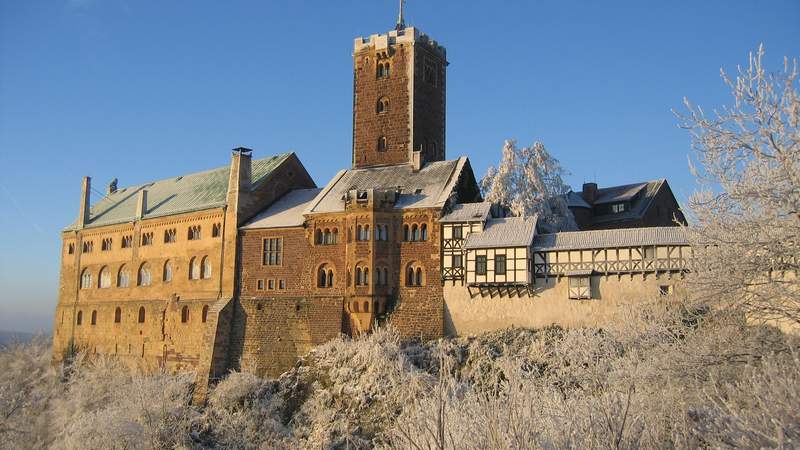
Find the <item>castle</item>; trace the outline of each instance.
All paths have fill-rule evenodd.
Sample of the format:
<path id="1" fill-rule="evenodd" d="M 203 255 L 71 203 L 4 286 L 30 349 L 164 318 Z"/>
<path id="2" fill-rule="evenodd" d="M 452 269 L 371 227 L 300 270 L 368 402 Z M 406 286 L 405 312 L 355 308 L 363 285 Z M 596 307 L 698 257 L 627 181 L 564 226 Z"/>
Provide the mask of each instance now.
<path id="1" fill-rule="evenodd" d="M 53 336 L 55 360 L 62 358 L 73 347 L 178 371 L 197 371 L 201 387 L 232 369 L 247 369 L 263 375 L 279 375 L 310 349 L 341 334 L 356 335 L 390 322 L 403 336 L 427 339 L 519 326 L 602 324 L 619 305 L 670 291 L 685 269 L 690 250 L 674 219 L 685 221 L 665 180 L 601 189 L 593 183 L 567 195 L 567 203 L 584 231 L 544 233 L 535 217 L 508 217 L 503 208 L 483 201 L 468 157 L 446 159 L 446 50 L 433 39 L 400 20 L 394 31 L 355 40 L 352 163 L 320 189 L 293 152 L 253 160 L 251 149 L 235 148 L 229 166 L 123 188 L 112 182 L 102 198 L 91 204 L 91 179 L 84 177 L 77 221 L 64 230 L 59 294 Z"/>

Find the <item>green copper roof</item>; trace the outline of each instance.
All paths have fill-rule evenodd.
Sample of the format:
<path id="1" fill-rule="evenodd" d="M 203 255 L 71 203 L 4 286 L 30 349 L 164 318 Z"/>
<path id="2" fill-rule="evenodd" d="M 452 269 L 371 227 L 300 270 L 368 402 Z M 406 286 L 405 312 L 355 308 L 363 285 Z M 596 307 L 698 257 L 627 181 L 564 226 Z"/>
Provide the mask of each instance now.
<path id="1" fill-rule="evenodd" d="M 92 205 L 87 228 L 103 226 L 134 221 L 136 213 L 138 194 L 143 189 L 147 190 L 146 210 L 142 218 L 159 217 L 225 206 L 230 170 L 230 165 L 207 171 L 169 178 L 149 183 L 121 188 L 112 194 L 108 194 Z M 251 175 L 254 188 L 286 160 L 290 157 L 291 153 L 284 154 L 253 160 Z M 76 229 L 76 223 L 73 223 L 66 230 Z"/>

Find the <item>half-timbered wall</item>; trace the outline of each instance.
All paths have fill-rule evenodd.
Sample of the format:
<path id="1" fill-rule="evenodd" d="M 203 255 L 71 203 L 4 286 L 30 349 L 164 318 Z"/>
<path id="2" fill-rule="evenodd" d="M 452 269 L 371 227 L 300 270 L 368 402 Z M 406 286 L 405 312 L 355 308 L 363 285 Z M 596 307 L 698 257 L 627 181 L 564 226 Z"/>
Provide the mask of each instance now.
<path id="1" fill-rule="evenodd" d="M 481 222 L 472 222 L 468 223 L 450 223 L 442 224 L 442 281 L 457 280 L 463 281 L 465 274 L 465 267 L 466 257 L 464 249 L 464 244 L 467 237 L 470 233 L 481 232 L 483 225 Z M 457 228 L 461 229 L 461 237 L 458 236 Z M 459 256 L 461 261 L 460 266 L 458 263 Z"/>
<path id="2" fill-rule="evenodd" d="M 466 260 L 465 265 L 466 281 L 468 285 L 485 284 L 515 284 L 524 285 L 529 284 L 530 280 L 528 269 L 528 248 L 523 247 L 515 248 L 479 249 L 466 250 Z M 505 258 L 505 270 L 497 271 L 501 258 Z M 485 262 L 485 270 L 481 270 L 484 264 Z"/>

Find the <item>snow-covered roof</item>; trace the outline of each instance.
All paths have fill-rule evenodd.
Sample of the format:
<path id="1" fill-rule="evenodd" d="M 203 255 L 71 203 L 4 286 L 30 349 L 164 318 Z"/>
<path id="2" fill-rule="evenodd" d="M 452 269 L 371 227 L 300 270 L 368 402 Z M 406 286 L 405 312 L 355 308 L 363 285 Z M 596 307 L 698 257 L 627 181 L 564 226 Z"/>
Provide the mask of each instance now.
<path id="1" fill-rule="evenodd" d="M 479 203 L 470 203 L 456 204 L 450 212 L 440 218 L 439 222 L 444 223 L 469 222 L 484 222 L 489 216 L 491 211 L 492 203 L 488 202 L 481 202 Z"/>
<path id="2" fill-rule="evenodd" d="M 398 209 L 439 207 L 444 206 L 454 188 L 460 174 L 468 162 L 466 156 L 455 160 L 439 161 L 429 163 L 416 172 L 410 164 L 344 170 L 335 176 L 312 203 L 306 213 L 324 213 L 345 211 L 345 196 L 348 191 L 374 189 L 400 189 L 400 194 L 394 207 Z"/>
<path id="3" fill-rule="evenodd" d="M 537 235 L 533 242 L 534 250 L 540 251 L 555 250 L 573 250 L 644 246 L 653 245 L 689 245 L 683 227 L 648 227 L 646 228 L 633 228 L 554 233 Z"/>
<path id="4" fill-rule="evenodd" d="M 245 229 L 276 228 L 302 226 L 305 220 L 303 214 L 309 205 L 322 190 L 319 188 L 311 189 L 298 189 L 290 191 L 266 209 L 257 215 L 251 220 L 240 228 Z"/>
<path id="5" fill-rule="evenodd" d="M 465 249 L 492 248 L 523 247 L 529 247 L 534 240 L 535 231 L 536 229 L 537 217 L 508 217 L 487 220 L 484 230 L 481 232 L 468 234 L 465 244 Z"/>

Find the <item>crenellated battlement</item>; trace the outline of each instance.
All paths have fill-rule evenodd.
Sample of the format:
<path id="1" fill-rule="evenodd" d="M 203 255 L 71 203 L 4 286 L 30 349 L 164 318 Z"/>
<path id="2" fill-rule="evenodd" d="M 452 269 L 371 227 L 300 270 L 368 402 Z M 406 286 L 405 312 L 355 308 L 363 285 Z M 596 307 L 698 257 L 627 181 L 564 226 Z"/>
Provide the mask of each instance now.
<path id="1" fill-rule="evenodd" d="M 374 34 L 367 37 L 357 37 L 354 42 L 354 55 L 366 48 L 374 48 L 377 50 L 385 49 L 392 45 L 406 43 L 419 43 L 425 45 L 446 60 L 446 48 L 415 27 L 408 27 L 401 30 L 392 30 L 385 34 Z"/>

